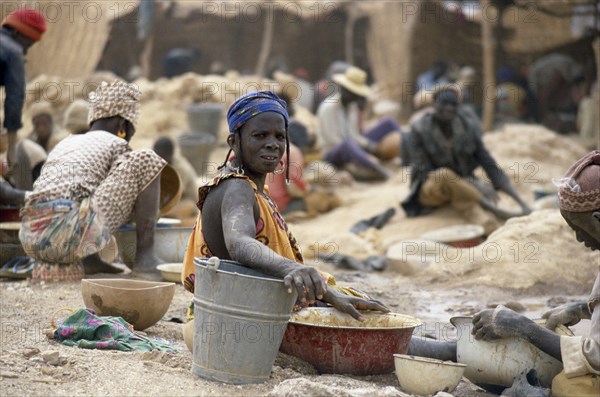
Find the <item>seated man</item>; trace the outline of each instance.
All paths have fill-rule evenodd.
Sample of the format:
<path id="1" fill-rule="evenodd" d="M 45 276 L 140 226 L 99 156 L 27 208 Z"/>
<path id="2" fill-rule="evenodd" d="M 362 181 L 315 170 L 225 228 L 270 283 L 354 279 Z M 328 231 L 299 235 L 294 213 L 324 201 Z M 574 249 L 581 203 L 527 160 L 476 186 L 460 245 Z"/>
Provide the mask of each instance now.
<path id="1" fill-rule="evenodd" d="M 281 159 L 289 147 L 287 128 L 289 118 L 283 101 L 270 91 L 249 92 L 237 99 L 228 110 L 227 117 L 230 133 L 227 140 L 230 149 L 217 177 L 199 189 L 198 207 L 200 211 L 196 224 L 188 243 L 182 275 L 182 283 L 189 292 L 193 293 L 196 279 L 194 258 L 216 256 L 222 259 L 234 260 L 261 272 L 282 278 L 290 294 L 295 288 L 302 307 L 312 304 L 328 304 L 359 319 L 363 318 L 357 309 L 388 311 L 381 303 L 372 300 L 359 291 L 337 285 L 332 276 L 319 272 L 315 268 L 303 265 L 303 258 L 296 241 L 271 198 L 265 182 L 267 175 L 281 168 Z M 235 160 L 228 161 L 231 153 L 235 153 Z M 285 171 L 288 180 L 290 171 L 288 167 Z"/>
<path id="2" fill-rule="evenodd" d="M 393 142 L 394 148 L 398 148 L 387 159 L 397 156 L 400 149 L 400 139 L 401 128 L 393 118 L 385 118 L 372 128 L 364 133 L 361 132 L 361 111 L 371 90 L 366 84 L 367 75 L 364 71 L 355 67 L 349 67 L 344 74 L 335 74 L 333 79 L 340 89 L 340 94 L 334 94 L 323 101 L 319 107 L 317 114 L 319 120 L 318 131 L 324 153 L 324 160 L 339 168 L 350 164 L 358 169 L 357 174 L 368 174 L 377 179 L 388 179 L 389 171 L 381 165 L 377 158 L 388 152 L 383 150 L 384 146 Z"/>
<path id="3" fill-rule="evenodd" d="M 500 169 L 483 144 L 479 125 L 475 124 L 474 119 L 457 112 L 459 93 L 456 88 L 450 86 L 437 92 L 434 97 L 435 111 L 424 116 L 412 125 L 409 140 L 410 157 L 412 170 L 411 177 L 411 190 L 408 196 L 401 204 L 408 216 L 413 217 L 427 213 L 435 208 L 445 205 L 450 205 L 469 222 L 481 225 L 488 235 L 499 226 L 494 215 L 505 219 L 517 215 L 500 209 L 495 204 L 497 193 L 474 177 L 474 171 L 478 166 L 482 166 L 495 189 L 503 191 L 513 198 L 521 207 L 524 214 L 531 211 L 525 202 L 521 199 L 512 186 L 506 174 Z"/>
<path id="4" fill-rule="evenodd" d="M 30 112 L 32 118 L 33 130 L 27 138 L 39 144 L 48 154 L 57 144 L 68 135 L 61 131 L 54 122 L 52 114 L 52 110 L 50 104 L 46 102 L 37 102 L 31 107 Z"/>
<path id="5" fill-rule="evenodd" d="M 600 395 L 600 309 L 597 305 L 600 301 L 600 271 L 596 276 L 592 292 L 587 302 L 568 304 L 554 309 L 543 315 L 547 320 L 546 327 L 553 330 L 558 324 L 573 325 L 583 319 L 591 319 L 590 334 L 586 337 L 559 336 L 542 327 L 538 326 L 531 320 L 508 309 L 501 307 L 495 310 L 486 310 L 477 314 L 474 318 L 473 332 L 476 338 L 487 340 L 516 336 L 524 338 L 548 354 L 563 362 L 563 371 L 555 377 L 552 383 L 552 395 L 556 397 L 566 397 L 570 396 L 589 397 Z M 577 239 L 593 250 L 600 250 L 600 151 L 597 150 L 586 155 L 570 168 L 559 191 L 559 204 L 561 213 L 570 227 L 574 230 Z"/>
<path id="6" fill-rule="evenodd" d="M 26 197 L 19 237 L 25 252 L 36 260 L 32 278 L 40 280 L 70 280 L 82 278 L 84 272 L 88 274 L 100 272 L 119 272 L 123 269 L 103 261 L 100 253 L 110 242 L 111 238 L 121 225 L 133 218 L 136 224 L 136 249 L 134 270 L 153 271 L 161 261 L 154 255 L 154 229 L 159 207 L 160 180 L 159 175 L 167 163 L 151 150 L 132 151 L 128 144 L 134 134 L 140 107 L 140 92 L 135 86 L 117 80 L 109 84 L 104 82 L 91 95 L 88 119 L 91 130 L 81 135 L 73 135 L 60 142 L 49 155 L 33 188 L 33 192 Z"/>

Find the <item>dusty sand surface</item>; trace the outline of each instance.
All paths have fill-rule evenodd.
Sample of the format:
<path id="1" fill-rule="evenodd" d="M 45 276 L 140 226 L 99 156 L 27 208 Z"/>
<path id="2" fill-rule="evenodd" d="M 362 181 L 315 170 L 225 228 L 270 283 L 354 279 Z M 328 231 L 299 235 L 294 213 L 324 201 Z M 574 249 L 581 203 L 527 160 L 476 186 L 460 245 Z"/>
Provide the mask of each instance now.
<path id="1" fill-rule="evenodd" d="M 171 340 L 179 353 L 131 353 L 85 350 L 63 346 L 46 338 L 43 331 L 49 327 L 52 312 L 63 307 L 80 308 L 83 304 L 78 283 L 31 285 L 27 282 L 2 281 L 0 285 L 0 336 L 2 341 L 0 353 L 0 395 L 5 396 L 71 395 L 202 396 L 222 395 L 235 396 L 404 396 L 394 375 L 363 377 L 317 374 L 312 366 L 292 357 L 281 354 L 277 357 L 270 380 L 262 385 L 234 386 L 199 379 L 191 374 L 192 356 L 183 343 L 181 325 L 168 320 L 174 318 L 183 319 L 191 297 L 179 284 L 169 311 L 161 321 L 147 330 L 147 334 Z M 453 249 L 441 246 L 434 263 L 415 276 L 405 276 L 391 269 L 382 272 L 366 273 L 337 269 L 332 265 L 312 259 L 308 263 L 335 275 L 338 282 L 362 289 L 384 302 L 395 312 L 419 317 L 425 323 L 416 333 L 439 337 L 452 337 L 453 330 L 448 321 L 454 315 L 469 315 L 488 307 L 520 301 L 527 316 L 539 317 L 546 308 L 587 297 L 600 261 L 600 256 L 578 243 L 556 209 L 549 209 L 511 220 L 490 236 L 484 244 L 474 249 Z M 289 224 L 308 258 L 315 258 L 319 252 L 332 250 L 362 258 L 371 255 L 383 255 L 391 244 L 415 239 L 435 228 L 464 223 L 451 210 L 440 210 L 423 217 L 407 219 L 397 205 L 408 192 L 410 172 L 390 164 L 397 173 L 386 183 L 339 185 L 334 178 L 329 182 L 344 201 L 344 206 L 317 218 Z M 526 201 L 532 204 L 535 185 L 549 183 L 552 178 L 560 178 L 569 166 L 585 152 L 584 148 L 543 128 L 529 125 L 510 125 L 484 136 L 485 143 L 503 169 L 507 172 Z M 144 93 L 140 129 L 133 142 L 134 147 L 149 147 L 159 134 L 177 135 L 185 128 L 184 103 L 189 103 L 202 85 L 201 77 L 187 75 L 169 82 L 138 82 Z M 352 235 L 348 230 L 357 221 L 379 213 L 391 206 L 398 212 L 382 230 L 369 230 L 361 236 Z M 481 396 L 489 395 L 463 378 L 454 394 L 458 396 Z M 33 349 L 58 351 L 65 360 L 58 366 L 48 365 Z M 226 150 L 221 145 L 210 157 L 215 164 L 222 162 Z M 514 208 L 514 203 L 502 196 L 501 205 Z M 220 87 L 228 88 L 231 81 L 224 78 Z M 586 332 L 583 325 L 575 328 L 575 332 Z M 331 173 L 325 166 L 315 172 Z"/>

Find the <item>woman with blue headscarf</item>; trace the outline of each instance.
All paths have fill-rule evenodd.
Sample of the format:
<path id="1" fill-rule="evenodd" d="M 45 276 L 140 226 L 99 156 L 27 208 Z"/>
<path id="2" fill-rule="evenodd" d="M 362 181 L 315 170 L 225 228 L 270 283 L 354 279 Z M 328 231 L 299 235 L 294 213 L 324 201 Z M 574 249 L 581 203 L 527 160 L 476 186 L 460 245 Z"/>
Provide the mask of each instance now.
<path id="1" fill-rule="evenodd" d="M 230 150 L 218 176 L 199 189 L 198 207 L 200 211 L 196 225 L 188 243 L 181 280 L 188 291 L 194 292 L 195 278 L 194 258 L 216 256 L 222 259 L 234 260 L 264 273 L 281 277 L 290 293 L 294 287 L 298 294 L 300 307 L 320 303 L 329 304 L 357 318 L 362 317 L 357 309 L 388 311 L 381 303 L 371 300 L 361 292 L 348 288 L 337 286 L 332 276 L 305 265 L 296 241 L 269 195 L 268 188 L 265 184 L 267 174 L 285 172 L 282 157 L 289 148 L 287 131 L 288 115 L 284 102 L 270 91 L 250 92 L 236 100 L 228 110 L 227 117 L 230 133 L 227 139 Z M 236 157 L 229 161 L 232 152 Z"/>

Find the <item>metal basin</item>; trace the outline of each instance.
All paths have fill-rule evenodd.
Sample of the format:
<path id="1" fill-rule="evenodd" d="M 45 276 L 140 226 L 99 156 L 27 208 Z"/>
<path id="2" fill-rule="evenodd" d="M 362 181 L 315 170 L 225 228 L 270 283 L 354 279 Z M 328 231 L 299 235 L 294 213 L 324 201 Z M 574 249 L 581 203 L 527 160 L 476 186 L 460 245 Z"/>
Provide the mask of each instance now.
<path id="1" fill-rule="evenodd" d="M 290 320 L 281 345 L 280 351 L 297 357 L 311 364 L 321 373 L 364 375 L 386 374 L 394 371 L 394 354 L 406 354 L 414 328 L 422 324 L 420 320 L 410 316 L 394 313 L 363 312 L 365 319 L 362 323 L 354 319 L 349 315 L 332 308 L 308 308 L 295 313 Z"/>
<path id="2" fill-rule="evenodd" d="M 183 262 L 185 252 L 193 227 L 157 227 L 155 230 L 155 252 L 158 257 L 169 263 L 179 263 Z M 116 234 L 116 238 L 119 252 L 124 263 L 131 267 L 135 261 L 136 245 L 136 231 L 135 227 L 126 226 L 121 228 Z"/>

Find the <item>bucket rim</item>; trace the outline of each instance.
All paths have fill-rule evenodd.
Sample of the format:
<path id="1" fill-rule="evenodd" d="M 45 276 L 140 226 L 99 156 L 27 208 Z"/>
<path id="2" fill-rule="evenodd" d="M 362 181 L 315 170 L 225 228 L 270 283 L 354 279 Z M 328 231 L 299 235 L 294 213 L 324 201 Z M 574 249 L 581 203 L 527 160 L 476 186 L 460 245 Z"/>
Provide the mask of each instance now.
<path id="1" fill-rule="evenodd" d="M 275 276 L 264 274 L 268 277 L 263 277 L 251 275 L 240 273 L 233 271 L 229 271 L 221 269 L 216 269 L 216 273 L 222 273 L 230 275 L 236 275 L 248 278 L 257 280 L 275 282 L 279 284 L 283 284 L 283 279 L 278 278 Z M 208 265 L 204 263 L 204 258 L 194 258 L 194 265 L 199 266 L 207 270 Z M 230 260 L 226 260 L 222 259 L 221 262 L 230 263 L 238 266 L 245 267 L 237 262 Z M 248 268 L 258 272 L 260 271 L 250 268 Z M 272 276 L 274 278 L 268 278 Z"/>

